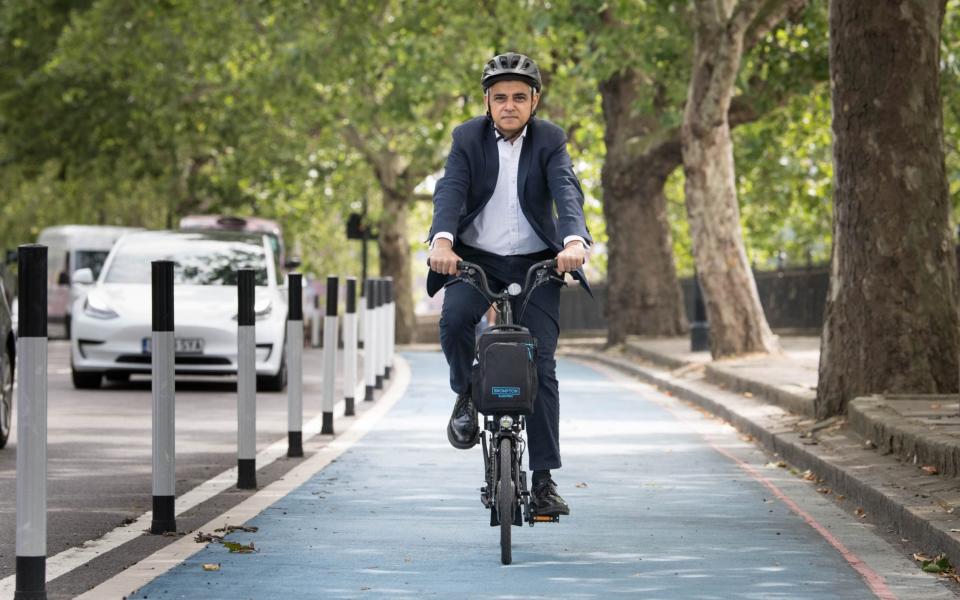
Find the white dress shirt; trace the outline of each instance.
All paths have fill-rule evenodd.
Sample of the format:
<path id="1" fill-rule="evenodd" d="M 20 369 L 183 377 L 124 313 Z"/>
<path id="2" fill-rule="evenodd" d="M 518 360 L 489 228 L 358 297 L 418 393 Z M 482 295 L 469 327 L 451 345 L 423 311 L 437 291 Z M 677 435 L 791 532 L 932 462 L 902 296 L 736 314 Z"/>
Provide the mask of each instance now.
<path id="1" fill-rule="evenodd" d="M 518 191 L 518 172 L 523 143 L 527 133 L 526 126 L 520 135 L 512 141 L 507 141 L 497 134 L 499 159 L 498 177 L 493 195 L 483 209 L 461 234 L 461 241 L 468 245 L 497 255 L 504 256 L 535 253 L 549 248 L 536 233 L 520 207 Z M 431 248 L 436 238 L 444 238 L 454 242 L 454 235 L 450 232 L 437 232 L 431 241 Z M 565 237 L 563 246 L 576 239 L 586 245 L 583 237 L 574 235 Z"/>

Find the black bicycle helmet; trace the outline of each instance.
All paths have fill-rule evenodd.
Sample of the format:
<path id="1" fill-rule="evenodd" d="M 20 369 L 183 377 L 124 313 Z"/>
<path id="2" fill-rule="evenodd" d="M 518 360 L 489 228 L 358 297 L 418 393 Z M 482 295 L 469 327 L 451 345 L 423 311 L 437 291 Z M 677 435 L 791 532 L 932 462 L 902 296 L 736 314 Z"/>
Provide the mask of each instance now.
<path id="1" fill-rule="evenodd" d="M 522 54 L 510 52 L 493 57 L 486 63 L 482 73 L 481 82 L 484 91 L 488 90 L 495 82 L 506 80 L 517 80 L 529 83 L 539 94 L 542 86 L 541 76 L 537 65 L 532 59 Z"/>

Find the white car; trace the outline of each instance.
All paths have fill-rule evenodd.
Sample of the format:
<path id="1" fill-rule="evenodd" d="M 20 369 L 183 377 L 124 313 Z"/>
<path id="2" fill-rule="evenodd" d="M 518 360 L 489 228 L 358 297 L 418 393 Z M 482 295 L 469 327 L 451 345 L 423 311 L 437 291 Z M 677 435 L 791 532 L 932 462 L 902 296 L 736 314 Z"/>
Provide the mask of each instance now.
<path id="1" fill-rule="evenodd" d="M 174 261 L 174 324 L 176 344 L 175 367 L 177 374 L 206 375 L 235 375 L 237 371 L 238 340 L 236 269 L 251 268 L 256 269 L 255 309 L 257 389 L 279 391 L 286 387 L 285 337 L 287 310 L 286 287 L 277 257 L 266 235 L 223 231 L 144 231 L 124 235 L 113 247 L 98 278 L 85 297 L 78 299 L 73 307 L 71 343 L 71 365 L 73 384 L 77 389 L 97 389 L 104 378 L 114 381 L 127 381 L 132 373 L 151 373 L 150 349 L 152 321 L 151 264 L 155 260 Z M 88 268 L 75 271 L 72 279 L 79 283 L 93 283 L 93 274 Z"/>

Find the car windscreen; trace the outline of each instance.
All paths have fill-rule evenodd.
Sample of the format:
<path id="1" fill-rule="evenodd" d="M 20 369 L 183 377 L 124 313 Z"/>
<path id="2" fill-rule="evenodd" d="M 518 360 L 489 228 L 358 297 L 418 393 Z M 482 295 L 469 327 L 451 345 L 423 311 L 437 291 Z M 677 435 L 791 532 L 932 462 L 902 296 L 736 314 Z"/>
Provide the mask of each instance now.
<path id="1" fill-rule="evenodd" d="M 77 250 L 75 253 L 74 264 L 71 269 L 74 271 L 84 268 L 90 268 L 93 273 L 95 280 L 99 275 L 109 251 L 103 250 Z"/>
<path id="2" fill-rule="evenodd" d="M 237 285 L 236 269 L 251 268 L 255 270 L 256 286 L 267 286 L 267 272 L 264 246 L 248 242 L 231 240 L 175 238 L 164 239 L 159 243 L 128 243 L 118 249 L 104 279 L 105 283 L 136 283 L 149 284 L 151 280 L 151 261 L 169 260 L 174 262 L 174 284 L 203 285 Z"/>

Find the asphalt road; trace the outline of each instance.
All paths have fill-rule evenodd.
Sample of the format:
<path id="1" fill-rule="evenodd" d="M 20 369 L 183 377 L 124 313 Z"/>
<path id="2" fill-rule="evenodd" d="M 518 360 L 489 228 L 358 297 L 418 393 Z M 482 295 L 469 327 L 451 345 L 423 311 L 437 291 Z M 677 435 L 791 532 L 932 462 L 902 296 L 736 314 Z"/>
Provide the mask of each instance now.
<path id="1" fill-rule="evenodd" d="M 269 502 L 249 523 L 257 532 L 231 534 L 229 540 L 256 545 L 254 554 L 236 554 L 219 544 L 209 544 L 130 596 L 137 598 L 311 598 L 404 597 L 752 599 L 954 598 L 953 590 L 916 568 L 908 547 L 890 539 L 816 491 L 817 486 L 770 462 L 772 458 L 722 422 L 623 376 L 567 360 L 560 360 L 563 468 L 554 473 L 573 513 L 559 523 L 514 529 L 514 563 L 506 568 L 499 563 L 498 530 L 490 527 L 477 491 L 482 480 L 480 450 L 455 451 L 442 435 L 450 404 L 445 366 L 439 353 L 406 353 L 412 381 L 402 397 L 354 446 L 285 496 Z M 162 560 L 154 563 L 160 572 L 172 565 Z"/>
<path id="2" fill-rule="evenodd" d="M 101 391 L 80 391 L 73 389 L 70 378 L 68 342 L 59 340 L 49 342 L 48 437 L 48 557 L 98 537 L 151 509 L 151 394 L 148 376 L 136 376 L 128 383 L 106 383 Z M 236 464 L 236 378 L 198 378 L 178 377 L 176 399 L 177 497 Z M 0 579 L 15 573 L 16 429 L 6 448 L 0 451 Z M 257 394 L 257 450 L 287 436 L 287 398 L 285 392 Z M 322 356 L 321 350 L 307 349 L 304 358 L 304 422 L 320 413 Z M 104 565 L 78 584 L 77 590 L 122 567 L 125 556 L 119 556 L 112 564 Z M 259 480 L 263 481 L 281 475 L 285 465 L 278 465 Z M 337 399 L 342 397 L 338 384 Z"/>

